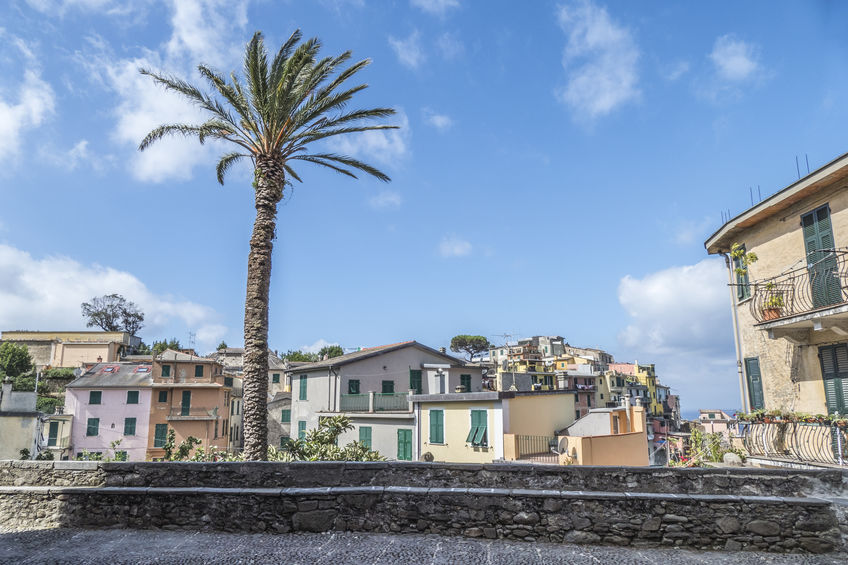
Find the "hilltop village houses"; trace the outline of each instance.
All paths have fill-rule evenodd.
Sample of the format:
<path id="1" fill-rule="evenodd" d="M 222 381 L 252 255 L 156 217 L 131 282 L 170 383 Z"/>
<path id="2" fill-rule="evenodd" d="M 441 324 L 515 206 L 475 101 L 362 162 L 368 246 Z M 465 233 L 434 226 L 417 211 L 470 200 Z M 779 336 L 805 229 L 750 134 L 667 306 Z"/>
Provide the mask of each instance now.
<path id="1" fill-rule="evenodd" d="M 848 250 L 848 153 L 837 158 L 730 219 L 704 242 L 708 254 L 723 256 L 727 270 L 741 402 L 745 411 L 754 413 L 740 429 L 741 440 L 755 461 L 771 465 L 796 465 L 801 462 L 840 464 L 848 462 L 848 438 L 845 418 L 848 413 Z M 778 424 L 784 431 L 776 434 Z"/>
<path id="2" fill-rule="evenodd" d="M 389 459 L 482 463 L 509 460 L 544 463 L 643 465 L 665 463 L 670 452 L 667 438 L 680 430 L 679 401 L 658 381 L 653 364 L 617 363 L 609 353 L 596 349 L 572 347 L 560 336 L 537 336 L 490 350 L 481 360 L 470 362 L 414 341 L 367 348 L 309 363 L 285 361 L 269 350 L 268 411 L 269 444 L 280 447 L 318 427 L 322 418 L 345 414 L 354 427 L 339 438 L 340 444 L 358 441 Z M 56 459 L 110 458 L 133 461 L 162 459 L 170 434 L 177 445 L 190 436 L 200 439 L 202 447 L 237 452 L 243 448 L 242 415 L 243 348 L 223 348 L 203 358 L 191 350 L 165 351 L 156 356 L 135 354 L 138 338 L 117 332 L 2 332 L 2 339 L 28 346 L 40 370 L 60 364 L 75 368 L 76 377 L 62 386 L 65 403 L 52 414 L 28 413 L 32 424 L 15 442 L 16 450 L 29 444 L 32 453 L 49 450 Z M 10 421 L 4 407 L 11 406 L 13 392 L 4 390 L 0 425 Z M 14 406 L 23 405 L 22 397 L 14 396 Z M 22 418 L 26 410 L 15 410 L 15 417 Z"/>

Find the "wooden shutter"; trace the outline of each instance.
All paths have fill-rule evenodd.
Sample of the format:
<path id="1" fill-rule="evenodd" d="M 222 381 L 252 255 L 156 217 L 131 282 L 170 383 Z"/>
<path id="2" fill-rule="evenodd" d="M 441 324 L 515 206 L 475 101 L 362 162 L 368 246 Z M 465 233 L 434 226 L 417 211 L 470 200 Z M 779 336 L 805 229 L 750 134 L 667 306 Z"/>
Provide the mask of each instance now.
<path id="1" fill-rule="evenodd" d="M 136 418 L 125 418 L 124 433 L 125 436 L 134 436 L 136 429 Z"/>
<path id="2" fill-rule="evenodd" d="M 181 415 L 186 416 L 190 415 L 191 391 L 187 390 L 182 391 L 181 404 Z"/>
<path id="3" fill-rule="evenodd" d="M 412 430 L 399 429 L 397 433 L 398 440 L 397 457 L 398 460 L 411 460 L 412 456 Z"/>
<path id="4" fill-rule="evenodd" d="M 372 443 L 372 428 L 369 426 L 360 426 L 359 431 L 359 443 L 369 448 L 370 450 Z"/>
<path id="5" fill-rule="evenodd" d="M 430 428 L 430 443 L 440 444 L 444 443 L 444 412 L 441 410 L 429 410 Z"/>
<path id="6" fill-rule="evenodd" d="M 58 421 L 51 421 L 49 425 L 48 446 L 56 446 L 58 438 Z"/>
<path id="7" fill-rule="evenodd" d="M 747 375 L 749 400 L 752 410 L 757 410 L 764 409 L 764 399 L 763 390 L 758 358 L 748 358 L 744 360 Z"/>
<path id="8" fill-rule="evenodd" d="M 834 248 L 834 240 L 828 204 L 802 216 L 801 222 L 807 258 L 813 304 L 817 308 L 843 302 L 836 257 L 832 251 L 826 251 Z"/>
<path id="9" fill-rule="evenodd" d="M 155 426 L 154 447 L 164 447 L 167 440 L 167 424 L 156 424 Z"/>
<path id="10" fill-rule="evenodd" d="M 300 375 L 299 382 L 299 400 L 307 400 L 307 375 Z"/>
<path id="11" fill-rule="evenodd" d="M 353 394 L 357 395 L 360 394 L 360 381 L 357 379 L 352 379 L 348 381 L 348 394 Z"/>
<path id="12" fill-rule="evenodd" d="M 465 387 L 465 391 L 467 392 L 471 392 L 471 375 L 469 374 L 461 374 L 460 377 L 460 384 Z"/>
<path id="13" fill-rule="evenodd" d="M 395 384 L 393 380 L 382 380 L 382 394 L 394 394 L 394 384 Z"/>
<path id="14" fill-rule="evenodd" d="M 829 414 L 837 413 L 844 414 L 848 411 L 848 346 L 844 344 L 819 347 L 819 355 L 821 362 L 823 383 L 825 392 L 826 407 Z"/>

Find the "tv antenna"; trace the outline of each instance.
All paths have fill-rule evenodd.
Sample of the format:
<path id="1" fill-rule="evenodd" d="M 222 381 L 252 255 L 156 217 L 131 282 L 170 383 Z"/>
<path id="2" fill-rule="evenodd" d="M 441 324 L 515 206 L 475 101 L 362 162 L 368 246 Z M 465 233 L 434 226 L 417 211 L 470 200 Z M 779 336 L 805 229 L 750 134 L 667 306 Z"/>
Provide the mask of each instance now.
<path id="1" fill-rule="evenodd" d="M 196 333 L 189 330 L 188 335 L 188 345 L 189 349 L 194 349 L 195 347 L 195 343 Z"/>

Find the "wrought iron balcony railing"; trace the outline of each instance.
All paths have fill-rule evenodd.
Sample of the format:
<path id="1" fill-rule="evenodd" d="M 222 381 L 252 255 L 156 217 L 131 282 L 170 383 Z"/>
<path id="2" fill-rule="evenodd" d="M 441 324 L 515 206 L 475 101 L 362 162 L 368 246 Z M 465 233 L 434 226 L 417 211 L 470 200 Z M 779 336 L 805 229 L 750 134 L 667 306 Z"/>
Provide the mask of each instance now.
<path id="1" fill-rule="evenodd" d="M 751 294 L 750 309 L 754 318 L 761 323 L 806 313 L 844 303 L 848 298 L 848 249 L 830 249 L 813 252 L 814 260 L 806 266 L 789 271 L 772 278 L 756 281 L 750 283 Z"/>
<path id="2" fill-rule="evenodd" d="M 737 425 L 737 433 L 749 455 L 786 460 L 802 463 L 820 463 L 836 465 L 848 465 L 848 435 L 845 428 L 832 424 L 797 422 L 787 422 L 757 423 L 741 422 Z"/>

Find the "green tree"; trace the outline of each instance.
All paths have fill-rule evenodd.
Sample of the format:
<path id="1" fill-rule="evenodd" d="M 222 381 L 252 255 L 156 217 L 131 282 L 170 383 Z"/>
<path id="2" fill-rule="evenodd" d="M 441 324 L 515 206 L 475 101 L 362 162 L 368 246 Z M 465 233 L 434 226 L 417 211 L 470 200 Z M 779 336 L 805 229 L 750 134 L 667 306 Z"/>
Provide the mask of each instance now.
<path id="1" fill-rule="evenodd" d="M 348 87 L 346 82 L 370 63 L 364 60 L 346 66 L 351 57 L 350 51 L 335 57 L 319 58 L 320 41 L 314 38 L 301 42 L 301 34 L 298 29 L 281 47 L 270 63 L 261 32 L 257 32 L 247 46 L 244 58 L 244 83 L 234 72 L 227 78 L 203 65 L 198 66 L 199 74 L 210 84 L 212 95 L 179 78 L 141 69 L 167 90 L 181 94 L 207 113 L 208 120 L 199 124 L 165 124 L 151 131 L 140 143 L 140 151 L 169 134 L 195 137 L 202 143 L 208 140 L 220 140 L 231 145 L 233 151 L 223 155 L 217 166 L 217 178 L 222 185 L 228 169 L 241 159 L 250 158 L 254 174 L 254 201 L 256 212 L 248 258 L 244 329 L 244 411 L 243 416 L 245 455 L 248 460 L 263 460 L 267 453 L 267 396 L 269 291 L 273 242 L 275 238 L 277 207 L 293 181 L 303 182 L 294 166 L 300 162 L 316 164 L 354 178 L 357 170 L 387 182 L 389 178 L 373 166 L 348 156 L 323 151 L 310 152 L 312 144 L 340 135 L 397 127 L 386 125 L 367 124 L 367 120 L 385 118 L 395 113 L 391 108 L 347 109 L 356 94 L 368 87 L 364 84 Z"/>
<path id="2" fill-rule="evenodd" d="M 344 355 L 344 349 L 339 345 L 329 345 L 320 349 L 317 355 L 319 360 L 324 358 L 325 354 L 329 359 L 330 358 L 338 357 Z"/>
<path id="3" fill-rule="evenodd" d="M 140 355 L 151 354 L 153 352 L 150 346 L 143 342 L 141 342 L 139 346 L 136 347 L 135 352 L 135 353 Z"/>
<path id="4" fill-rule="evenodd" d="M 220 342 L 216 349 L 218 351 L 229 348 L 226 342 L 222 340 L 221 344 Z"/>
<path id="5" fill-rule="evenodd" d="M 287 442 L 278 452 L 274 451 L 274 459 L 301 461 L 379 461 L 385 459 L 379 453 L 356 441 L 350 443 L 343 447 L 338 446 L 338 439 L 341 434 L 354 428 L 348 416 L 334 416 L 320 419 L 318 428 L 308 431 L 303 439 L 297 439 Z"/>
<path id="6" fill-rule="evenodd" d="M 452 352 L 462 352 L 466 354 L 471 361 L 474 356 L 491 349 L 491 345 L 486 337 L 477 335 L 463 335 L 454 336 L 451 341 L 450 348 Z"/>
<path id="7" fill-rule="evenodd" d="M 171 338 L 171 340 L 153 341 L 152 350 L 154 356 L 158 356 L 163 352 L 168 349 L 174 350 L 178 350 L 182 349 L 180 342 L 175 338 Z"/>
<path id="8" fill-rule="evenodd" d="M 119 294 L 110 294 L 92 298 L 90 302 L 83 302 L 81 306 L 82 314 L 87 320 L 87 327 L 99 327 L 105 331 L 124 331 L 135 336 L 143 326 L 144 315 L 133 302 L 127 300 Z"/>
<path id="9" fill-rule="evenodd" d="M 26 346 L 7 341 L 0 345 L 0 371 L 6 375 L 13 378 L 17 377 L 32 370 L 33 366 L 31 357 Z"/>
<path id="10" fill-rule="evenodd" d="M 291 362 L 314 362 L 318 361 L 318 355 L 314 353 L 309 353 L 297 350 L 289 350 L 283 355 L 282 355 L 281 359 L 290 361 Z"/>

